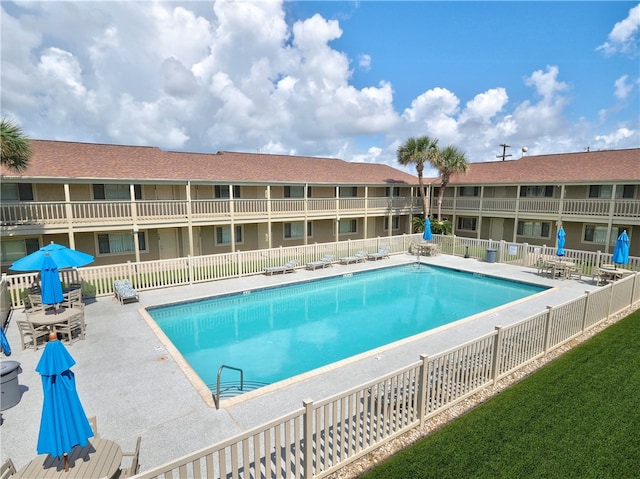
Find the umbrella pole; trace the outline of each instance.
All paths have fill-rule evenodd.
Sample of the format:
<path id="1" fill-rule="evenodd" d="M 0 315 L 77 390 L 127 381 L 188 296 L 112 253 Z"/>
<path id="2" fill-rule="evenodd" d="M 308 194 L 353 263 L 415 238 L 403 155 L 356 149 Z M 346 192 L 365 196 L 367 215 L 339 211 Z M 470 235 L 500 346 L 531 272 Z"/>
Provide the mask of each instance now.
<path id="1" fill-rule="evenodd" d="M 69 463 L 68 454 L 66 453 L 64 453 L 64 468 L 65 472 L 68 472 L 69 470 Z"/>

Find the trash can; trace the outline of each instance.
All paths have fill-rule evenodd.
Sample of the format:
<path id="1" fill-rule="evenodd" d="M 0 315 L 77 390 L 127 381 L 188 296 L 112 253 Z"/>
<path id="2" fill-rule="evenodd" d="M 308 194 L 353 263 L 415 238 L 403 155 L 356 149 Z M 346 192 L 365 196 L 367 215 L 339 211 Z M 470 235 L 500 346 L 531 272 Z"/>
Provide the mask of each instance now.
<path id="1" fill-rule="evenodd" d="M 487 249 L 486 254 L 486 262 L 490 263 L 494 263 L 496 262 L 497 254 L 497 249 Z"/>
<path id="2" fill-rule="evenodd" d="M 19 403 L 21 398 L 18 378 L 18 374 L 22 372 L 19 361 L 0 361 L 1 378 L 0 405 L 0 410 L 4 410 L 12 407 Z"/>

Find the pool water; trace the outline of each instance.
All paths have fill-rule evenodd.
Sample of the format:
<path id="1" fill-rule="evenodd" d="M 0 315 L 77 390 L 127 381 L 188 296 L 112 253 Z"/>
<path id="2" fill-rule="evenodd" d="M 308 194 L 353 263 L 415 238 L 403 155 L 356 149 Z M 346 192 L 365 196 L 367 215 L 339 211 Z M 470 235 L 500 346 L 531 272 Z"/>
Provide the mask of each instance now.
<path id="1" fill-rule="evenodd" d="M 346 275 L 288 286 L 264 289 L 170 305 L 148 308 L 148 312 L 193 369 L 210 388 L 214 390 L 218 368 L 223 364 L 243 369 L 245 381 L 269 384 L 301 374 L 332 363 L 429 330 L 542 291 L 543 287 L 443 268 L 423 265 L 409 265 Z"/>

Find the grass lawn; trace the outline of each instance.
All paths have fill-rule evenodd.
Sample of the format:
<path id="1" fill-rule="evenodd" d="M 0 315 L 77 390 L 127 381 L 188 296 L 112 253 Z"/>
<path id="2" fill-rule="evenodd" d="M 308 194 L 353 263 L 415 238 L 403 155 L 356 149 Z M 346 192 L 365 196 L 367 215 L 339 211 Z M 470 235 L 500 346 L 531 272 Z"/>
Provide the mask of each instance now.
<path id="1" fill-rule="evenodd" d="M 567 353 L 517 384 L 407 449 L 400 452 L 379 466 L 360 477 L 368 479 L 392 479 L 435 478 L 439 479 L 502 478 L 534 478 L 619 479 L 640 477 L 640 309 Z"/>

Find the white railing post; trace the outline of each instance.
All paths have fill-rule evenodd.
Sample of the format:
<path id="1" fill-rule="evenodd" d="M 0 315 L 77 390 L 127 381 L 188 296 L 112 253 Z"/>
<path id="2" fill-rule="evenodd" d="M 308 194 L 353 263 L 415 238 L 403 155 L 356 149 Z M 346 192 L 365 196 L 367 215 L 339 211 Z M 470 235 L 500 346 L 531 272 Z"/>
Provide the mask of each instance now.
<path id="1" fill-rule="evenodd" d="M 544 346 L 544 356 L 548 353 L 550 338 L 551 328 L 551 324 L 553 317 L 553 306 L 547 305 L 547 315 L 545 327 Z"/>
<path id="2" fill-rule="evenodd" d="M 491 373 L 494 386 L 497 383 L 499 375 L 500 368 L 502 356 L 503 326 L 495 326 L 496 336 L 495 334 L 494 348 L 492 362 L 492 369 Z"/>
<path id="3" fill-rule="evenodd" d="M 242 277 L 243 274 L 242 261 L 241 251 L 239 250 L 237 251 L 236 252 L 237 274 L 238 277 Z"/>
<path id="4" fill-rule="evenodd" d="M 583 311 L 583 315 L 581 328 L 582 334 L 584 334 L 586 330 L 586 324 L 590 299 L 590 295 L 589 291 L 585 291 L 585 303 Z"/>
<path id="5" fill-rule="evenodd" d="M 188 275 L 189 275 L 188 280 L 189 284 L 193 284 L 194 280 L 194 268 L 192 259 L 191 255 L 187 255 Z"/>
<path id="6" fill-rule="evenodd" d="M 302 401 L 305 409 L 303 420 L 303 429 L 304 451 L 303 457 L 304 463 L 304 477 L 310 479 L 313 477 L 313 452 L 314 448 L 313 439 L 313 418 L 314 404 L 312 399 L 306 399 Z"/>
<path id="7" fill-rule="evenodd" d="M 420 377 L 418 395 L 418 417 L 421 427 L 425 424 L 426 420 L 427 413 L 426 408 L 426 400 L 427 388 L 429 387 L 428 374 L 428 362 L 429 356 L 425 354 L 421 354 L 420 357 L 422 363 L 420 367 Z"/>

